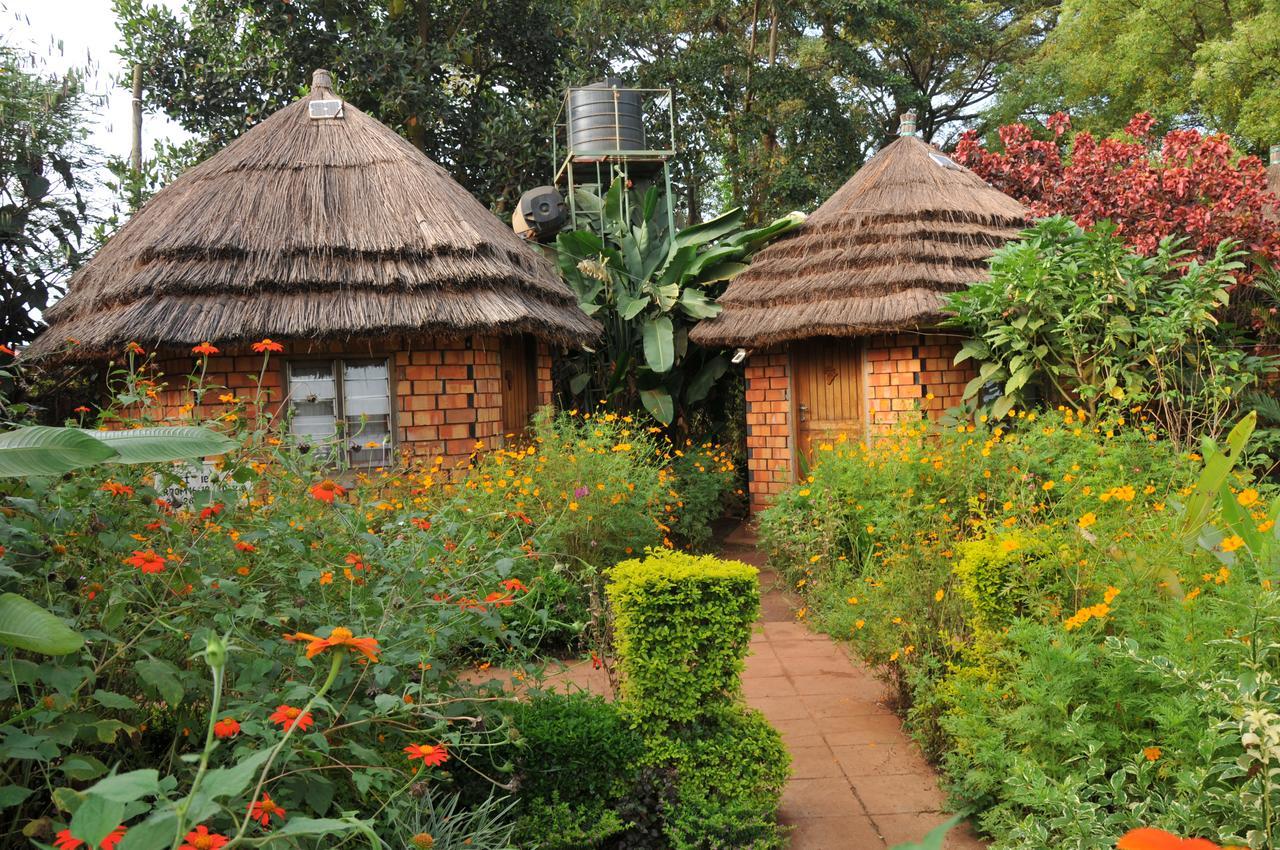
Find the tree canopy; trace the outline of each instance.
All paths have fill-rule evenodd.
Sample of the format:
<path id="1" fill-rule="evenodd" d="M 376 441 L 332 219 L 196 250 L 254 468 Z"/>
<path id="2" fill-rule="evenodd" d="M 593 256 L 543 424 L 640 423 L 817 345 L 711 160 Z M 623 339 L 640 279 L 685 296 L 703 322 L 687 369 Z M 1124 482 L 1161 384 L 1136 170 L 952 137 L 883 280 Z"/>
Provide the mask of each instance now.
<path id="1" fill-rule="evenodd" d="M 1163 129 L 1200 127 L 1232 135 L 1236 144 L 1258 154 L 1280 139 L 1280 5 L 1268 0 L 1221 0 L 1212 4 L 1188 0 L 1063 0 L 1056 25 L 1036 55 L 1019 70 L 1017 83 L 1002 92 L 997 117 L 1007 121 L 1064 110 L 1071 112 L 1079 127 L 1109 133 L 1122 128 L 1134 112 L 1151 111 Z"/>
<path id="2" fill-rule="evenodd" d="M 0 343 L 24 342 L 34 337 L 41 326 L 38 315 L 62 289 L 66 279 L 81 260 L 88 211 L 83 186 L 84 173 L 90 166 L 92 152 L 87 143 L 87 99 L 78 74 L 57 75 L 44 72 L 35 56 L 11 45 L 0 43 L 0 312 Z"/>

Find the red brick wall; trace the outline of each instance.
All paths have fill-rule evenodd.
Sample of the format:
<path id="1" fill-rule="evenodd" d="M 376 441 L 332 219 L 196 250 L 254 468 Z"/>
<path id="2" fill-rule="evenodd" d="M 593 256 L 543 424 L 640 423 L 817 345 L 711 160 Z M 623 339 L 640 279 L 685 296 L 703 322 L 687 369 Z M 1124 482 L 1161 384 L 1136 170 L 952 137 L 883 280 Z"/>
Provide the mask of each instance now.
<path id="1" fill-rule="evenodd" d="M 964 387 L 976 374 L 970 364 L 952 365 L 961 343 L 957 337 L 936 334 L 899 333 L 863 339 L 863 404 L 870 421 L 869 434 L 885 433 L 905 417 L 914 418 L 923 410 L 932 418 L 961 403 Z M 751 510 L 758 513 L 793 482 L 795 464 L 789 353 L 785 350 L 754 353 L 745 367 L 747 411 L 747 460 Z"/>
<path id="2" fill-rule="evenodd" d="M 958 337 L 935 334 L 900 333 L 870 337 L 864 341 L 863 357 L 866 364 L 865 395 L 871 434 L 883 433 L 893 428 L 903 417 L 916 418 L 919 411 L 926 411 L 931 418 L 937 418 L 944 410 L 961 405 L 964 387 L 976 374 L 969 362 L 956 366 L 953 362 L 962 342 Z"/>
<path id="3" fill-rule="evenodd" d="M 263 356 L 245 348 L 225 346 L 220 354 L 209 357 L 203 383 L 208 388 L 196 412 L 203 421 L 227 416 L 235 407 L 218 397 L 228 391 L 249 402 L 256 398 L 259 375 L 261 379 L 262 412 L 277 417 L 282 413 L 284 396 L 284 363 L 288 358 L 319 356 L 384 357 L 391 361 L 395 416 L 396 450 L 414 457 L 444 456 L 447 467 L 465 461 L 481 441 L 489 448 L 502 443 L 499 337 L 476 336 L 457 340 L 397 338 L 339 342 L 284 341 L 285 352 L 271 355 L 263 372 Z M 164 422 L 192 421 L 194 399 L 188 375 L 199 368 L 199 356 L 171 354 L 157 358 L 157 384 L 150 416 Z M 537 346 L 536 378 L 539 405 L 552 403 L 551 351 L 544 343 Z"/>
<path id="4" fill-rule="evenodd" d="M 751 511 L 757 512 L 767 506 L 774 496 L 790 486 L 793 480 L 793 458 L 794 448 L 791 421 L 790 359 L 786 351 L 756 352 L 748 359 L 745 370 L 747 410 L 747 464 Z"/>

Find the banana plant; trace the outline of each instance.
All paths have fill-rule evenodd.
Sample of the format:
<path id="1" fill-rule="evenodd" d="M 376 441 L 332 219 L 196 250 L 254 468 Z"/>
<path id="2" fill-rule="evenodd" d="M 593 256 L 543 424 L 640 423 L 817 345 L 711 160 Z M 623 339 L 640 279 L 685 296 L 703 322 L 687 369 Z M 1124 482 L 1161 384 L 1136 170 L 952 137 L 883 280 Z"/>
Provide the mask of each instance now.
<path id="1" fill-rule="evenodd" d="M 602 347 L 573 357 L 570 391 L 588 405 L 607 399 L 617 407 L 637 407 L 637 403 L 665 426 L 675 421 L 677 410 L 702 403 L 730 366 L 726 353 L 690 347 L 687 333 L 699 321 L 717 316 L 721 309 L 714 300 L 728 280 L 743 271 L 751 256 L 768 242 L 803 223 L 804 215 L 796 212 L 758 228 L 744 229 L 745 213 L 736 208 L 702 223 L 670 233 L 664 197 L 655 185 L 641 195 L 626 189 L 622 180 L 615 180 L 603 197 L 581 190 L 574 196 L 578 207 L 599 222 L 600 229 L 565 232 L 556 239 L 557 257 L 562 274 L 575 293 L 583 311 L 597 318 L 605 328 Z"/>

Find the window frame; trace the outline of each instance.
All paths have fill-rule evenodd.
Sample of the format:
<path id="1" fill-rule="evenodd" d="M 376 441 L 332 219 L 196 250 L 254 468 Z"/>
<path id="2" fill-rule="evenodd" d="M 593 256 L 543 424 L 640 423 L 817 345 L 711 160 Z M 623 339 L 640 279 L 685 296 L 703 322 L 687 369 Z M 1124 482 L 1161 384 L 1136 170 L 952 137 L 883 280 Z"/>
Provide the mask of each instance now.
<path id="1" fill-rule="evenodd" d="M 307 354 L 291 356 L 284 360 L 283 376 L 286 408 L 292 418 L 294 400 L 293 393 L 293 372 L 295 364 L 309 364 L 328 363 L 332 371 L 334 383 L 334 412 L 335 434 L 346 426 L 345 364 L 350 361 L 376 361 L 382 363 L 386 372 L 388 407 L 387 422 L 388 438 L 384 459 L 366 462 L 353 460 L 351 456 L 350 439 L 344 435 L 340 441 L 335 440 L 335 445 L 339 450 L 334 453 L 333 464 L 348 468 L 371 469 L 390 465 L 394 462 L 395 452 L 398 444 L 397 395 L 394 354 L 373 352 L 365 354 Z M 295 438 L 290 425 L 289 439 Z"/>

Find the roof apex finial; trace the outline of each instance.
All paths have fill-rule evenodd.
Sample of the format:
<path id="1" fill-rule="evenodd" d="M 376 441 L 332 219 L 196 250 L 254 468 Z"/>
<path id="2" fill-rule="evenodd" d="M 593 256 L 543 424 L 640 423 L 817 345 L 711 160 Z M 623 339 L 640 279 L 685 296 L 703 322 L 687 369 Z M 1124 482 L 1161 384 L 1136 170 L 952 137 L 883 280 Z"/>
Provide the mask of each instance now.
<path id="1" fill-rule="evenodd" d="M 311 88 L 312 93 L 316 93 L 321 90 L 332 91 L 333 87 L 332 76 L 328 70 L 324 69 L 316 69 L 313 73 Z"/>
<path id="2" fill-rule="evenodd" d="M 916 136 L 916 114 L 914 110 L 908 110 L 900 116 L 900 126 L 898 132 L 898 136 Z"/>

